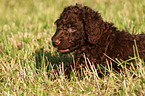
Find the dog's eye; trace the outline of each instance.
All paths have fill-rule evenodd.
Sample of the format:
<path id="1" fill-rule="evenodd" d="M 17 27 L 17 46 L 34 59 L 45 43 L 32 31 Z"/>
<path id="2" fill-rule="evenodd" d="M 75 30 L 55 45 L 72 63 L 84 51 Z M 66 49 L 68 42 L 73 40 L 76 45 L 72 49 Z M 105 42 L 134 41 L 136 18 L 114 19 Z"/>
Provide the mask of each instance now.
<path id="1" fill-rule="evenodd" d="M 75 32 L 77 30 L 73 27 L 72 27 L 67 30 L 70 32 Z"/>

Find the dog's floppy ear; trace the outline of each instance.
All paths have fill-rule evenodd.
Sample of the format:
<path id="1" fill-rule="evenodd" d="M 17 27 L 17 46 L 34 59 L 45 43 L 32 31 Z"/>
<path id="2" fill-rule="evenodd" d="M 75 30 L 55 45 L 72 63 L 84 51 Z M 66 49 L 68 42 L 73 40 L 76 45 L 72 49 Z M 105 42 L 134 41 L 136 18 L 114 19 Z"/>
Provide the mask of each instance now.
<path id="1" fill-rule="evenodd" d="M 84 29 L 86 33 L 87 37 L 89 43 L 94 44 L 96 44 L 98 40 L 101 36 L 103 33 L 103 27 L 106 25 L 103 25 L 103 22 L 101 17 L 99 13 L 94 11 L 90 8 L 86 6 L 84 6 L 81 18 L 82 18 L 84 25 Z"/>

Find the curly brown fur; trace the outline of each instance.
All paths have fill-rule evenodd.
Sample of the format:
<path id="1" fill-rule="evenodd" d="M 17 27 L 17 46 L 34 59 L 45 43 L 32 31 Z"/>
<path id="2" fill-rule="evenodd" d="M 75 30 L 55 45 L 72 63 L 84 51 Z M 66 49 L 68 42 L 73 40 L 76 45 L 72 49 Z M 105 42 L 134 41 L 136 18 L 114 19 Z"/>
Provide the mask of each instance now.
<path id="1" fill-rule="evenodd" d="M 99 13 L 86 6 L 76 5 L 74 6 L 69 6 L 64 9 L 58 20 L 56 20 L 57 29 L 55 34 L 52 38 L 53 45 L 58 48 L 58 51 L 62 53 L 68 53 L 73 51 L 76 50 L 75 55 L 75 59 L 76 67 L 77 71 L 80 67 L 80 65 L 81 65 L 85 66 L 84 53 L 88 59 L 96 65 L 99 64 L 103 64 L 105 67 L 107 57 L 103 54 L 105 54 L 114 59 L 116 58 L 120 59 L 125 60 L 129 59 L 129 57 L 134 57 L 133 47 L 134 45 L 134 40 L 136 40 L 137 45 L 139 53 L 141 58 L 145 59 L 145 36 L 144 34 L 136 35 L 132 35 L 127 32 L 123 31 L 125 30 L 120 31 L 115 27 L 114 27 L 112 23 L 104 22 Z M 113 70 L 117 71 L 121 69 L 120 68 L 117 63 L 113 63 L 112 68 L 113 66 Z M 66 69 L 66 73 L 70 73 L 71 72 L 70 65 L 67 65 Z"/>

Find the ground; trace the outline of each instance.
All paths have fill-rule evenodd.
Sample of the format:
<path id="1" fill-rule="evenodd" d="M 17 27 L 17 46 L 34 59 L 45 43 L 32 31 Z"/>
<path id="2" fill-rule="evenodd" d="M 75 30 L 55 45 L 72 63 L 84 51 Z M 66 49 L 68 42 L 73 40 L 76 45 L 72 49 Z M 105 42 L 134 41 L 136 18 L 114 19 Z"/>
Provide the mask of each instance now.
<path id="1" fill-rule="evenodd" d="M 82 0 L 0 0 L 0 95 L 39 95 L 37 96 L 45 95 L 107 95 L 105 96 L 112 95 L 145 95 L 145 69 L 144 62 L 140 59 L 136 59 L 137 68 L 135 71 L 133 65 L 130 70 L 125 69 L 123 73 L 117 74 L 113 72 L 108 68 L 110 71 L 110 75 L 100 79 L 97 75 L 94 67 L 90 70 L 82 70 L 84 73 L 83 79 L 79 79 L 75 75 L 75 73 L 72 73 L 72 79 L 70 80 L 64 78 L 64 74 L 63 69 L 64 65 L 70 63 L 68 62 L 73 62 L 73 53 L 66 55 L 58 54 L 56 49 L 52 45 L 51 38 L 55 32 L 55 28 L 54 21 L 58 18 L 64 7 L 69 5 L 73 5 L 77 3 L 88 6 L 97 11 L 99 11 L 104 19 L 109 22 L 113 22 L 116 27 L 127 30 L 132 34 L 136 34 L 145 33 L 145 0 Z M 118 61 L 119 65 L 123 62 Z M 135 73 L 136 77 L 133 77 Z"/>

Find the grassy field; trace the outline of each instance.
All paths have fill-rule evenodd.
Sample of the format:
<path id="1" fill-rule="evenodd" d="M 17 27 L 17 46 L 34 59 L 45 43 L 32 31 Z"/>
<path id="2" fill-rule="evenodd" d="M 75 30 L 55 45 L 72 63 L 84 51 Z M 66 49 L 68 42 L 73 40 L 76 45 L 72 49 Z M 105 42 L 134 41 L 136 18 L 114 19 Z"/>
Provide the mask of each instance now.
<path id="1" fill-rule="evenodd" d="M 127 30 L 132 34 L 136 34 L 145 33 L 145 0 L 0 0 L 0 95 L 3 96 L 21 95 L 28 96 L 34 95 L 39 96 L 43 96 L 47 95 L 54 96 L 58 95 L 63 96 L 81 95 L 111 96 L 109 95 L 130 96 L 145 96 L 145 68 L 144 63 L 141 59 L 137 59 L 136 63 L 138 66 L 136 70 L 134 70 L 133 65 L 131 70 L 125 69 L 124 73 L 116 74 L 110 70 L 110 75 L 103 78 L 99 78 L 96 73 L 95 67 L 90 70 L 83 70 L 84 74 L 84 78 L 80 80 L 72 74 L 72 79 L 69 81 L 64 78 L 64 74 L 63 70 L 65 64 L 73 61 L 73 54 L 64 55 L 60 55 L 52 45 L 51 38 L 55 32 L 55 27 L 54 22 L 59 16 L 65 6 L 72 5 L 78 3 L 89 6 L 93 9 L 100 12 L 105 21 L 112 22 L 117 26 L 119 30 L 123 29 Z M 134 74 L 136 77 L 132 78 Z"/>

